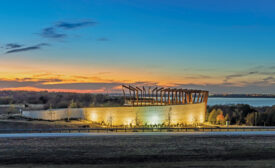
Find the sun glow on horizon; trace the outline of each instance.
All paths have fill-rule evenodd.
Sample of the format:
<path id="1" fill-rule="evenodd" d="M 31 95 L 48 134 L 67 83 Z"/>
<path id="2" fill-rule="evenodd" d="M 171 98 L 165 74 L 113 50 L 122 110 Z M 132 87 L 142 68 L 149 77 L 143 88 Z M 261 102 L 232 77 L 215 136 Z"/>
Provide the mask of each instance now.
<path id="1" fill-rule="evenodd" d="M 50 92 L 60 92 L 77 93 L 104 93 L 105 91 L 104 89 L 92 90 L 85 90 L 69 89 L 44 89 L 33 87 L 17 87 L 15 88 L 1 88 L 0 91 L 28 91 L 41 92 L 45 91 Z"/>

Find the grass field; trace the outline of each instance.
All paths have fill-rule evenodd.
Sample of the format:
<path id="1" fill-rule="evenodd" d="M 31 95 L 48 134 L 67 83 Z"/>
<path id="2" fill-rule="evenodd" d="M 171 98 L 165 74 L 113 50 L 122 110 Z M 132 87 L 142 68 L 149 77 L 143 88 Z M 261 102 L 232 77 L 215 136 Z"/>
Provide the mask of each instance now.
<path id="1" fill-rule="evenodd" d="M 68 122 L 64 121 L 54 121 L 56 122 L 44 121 L 34 120 L 30 121 L 26 120 L 9 120 L 5 119 L 7 120 L 0 120 L 0 129 L 49 129 L 58 128 L 62 129 L 69 128 L 82 128 L 86 126 L 90 126 L 90 123 L 83 121 L 72 121 Z M 92 125 L 95 127 L 98 125 Z"/>
<path id="2" fill-rule="evenodd" d="M 183 133 L 167 134 L 160 135 L 152 133 L 152 135 L 138 135 L 134 134 L 120 136 L 116 135 L 104 136 L 70 137 L 53 137 L 43 138 L 39 137 L 25 138 L 0 138 L 0 145 L 1 149 L 0 158 L 0 167 L 46 167 L 45 165 L 52 167 L 111 167 L 208 167 L 273 167 L 275 164 L 275 135 L 239 135 L 235 136 L 227 135 L 187 135 Z"/>

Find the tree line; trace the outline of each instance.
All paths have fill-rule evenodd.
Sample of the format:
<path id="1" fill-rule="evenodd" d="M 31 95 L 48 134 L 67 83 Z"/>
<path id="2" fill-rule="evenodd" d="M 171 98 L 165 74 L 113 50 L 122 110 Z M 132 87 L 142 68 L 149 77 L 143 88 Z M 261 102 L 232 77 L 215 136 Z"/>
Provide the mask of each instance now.
<path id="1" fill-rule="evenodd" d="M 38 92 L 16 91 L 1 91 L 0 94 L 0 104 L 44 104 L 44 108 L 46 109 L 53 108 L 65 108 L 69 107 L 72 101 L 74 102 L 74 107 L 79 108 L 85 107 L 102 106 L 121 106 L 125 103 L 123 97 L 119 97 L 119 96 L 116 97 L 105 94 L 73 93 L 51 92 Z"/>
<path id="2" fill-rule="evenodd" d="M 245 104 L 240 104 L 236 105 L 222 105 L 208 106 L 207 110 L 206 121 L 212 124 L 225 125 L 226 121 L 227 121 L 232 125 L 239 125 L 260 126 L 275 126 L 275 105 L 271 107 L 268 106 L 264 107 L 253 107 L 249 105 Z"/>

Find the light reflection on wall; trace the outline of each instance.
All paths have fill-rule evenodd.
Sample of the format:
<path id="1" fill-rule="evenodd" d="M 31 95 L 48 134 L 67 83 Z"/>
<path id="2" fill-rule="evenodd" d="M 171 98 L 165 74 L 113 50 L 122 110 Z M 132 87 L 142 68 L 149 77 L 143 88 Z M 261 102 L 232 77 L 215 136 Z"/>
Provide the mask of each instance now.
<path id="1" fill-rule="evenodd" d="M 158 117 L 158 116 L 155 115 L 150 118 L 149 119 L 149 124 L 153 124 L 152 125 L 156 124 L 160 124 L 161 122 Z"/>
<path id="2" fill-rule="evenodd" d="M 188 115 L 188 119 L 187 123 L 193 123 L 195 120 L 193 114 L 192 113 Z"/>
<path id="3" fill-rule="evenodd" d="M 205 118 L 205 106 L 204 102 L 199 104 L 174 105 L 168 106 L 162 106 L 128 107 L 107 107 L 89 108 L 85 108 L 88 114 L 86 119 L 98 123 L 105 123 L 111 125 L 146 125 L 165 124 L 169 123 L 170 119 L 170 124 L 174 125 L 179 124 L 186 124 L 203 123 Z"/>
<path id="4" fill-rule="evenodd" d="M 93 121 L 97 121 L 98 119 L 97 114 L 95 112 L 91 112 L 89 118 L 89 120 Z"/>
<path id="5" fill-rule="evenodd" d="M 200 115 L 199 118 L 199 123 L 203 123 L 205 120 L 205 115 Z"/>
<path id="6" fill-rule="evenodd" d="M 131 118 L 125 118 L 124 123 L 124 125 L 134 125 L 134 120 Z"/>

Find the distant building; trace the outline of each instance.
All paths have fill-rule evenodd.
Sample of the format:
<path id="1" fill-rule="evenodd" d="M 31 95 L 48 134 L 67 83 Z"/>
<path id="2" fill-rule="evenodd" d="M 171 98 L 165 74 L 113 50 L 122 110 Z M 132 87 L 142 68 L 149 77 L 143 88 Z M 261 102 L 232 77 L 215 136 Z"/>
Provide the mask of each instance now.
<path id="1" fill-rule="evenodd" d="M 205 118 L 208 96 L 208 91 L 200 90 L 179 89 L 171 88 L 160 88 L 156 87 L 151 89 L 151 88 L 128 86 L 122 85 L 125 105 L 121 107 L 95 107 L 87 108 L 65 109 L 50 110 L 28 111 L 23 111 L 23 116 L 35 119 L 54 120 L 68 119 L 69 118 L 83 119 L 104 125 L 120 126 L 125 125 L 131 126 L 142 125 L 182 125 L 199 124 L 204 122 Z"/>

